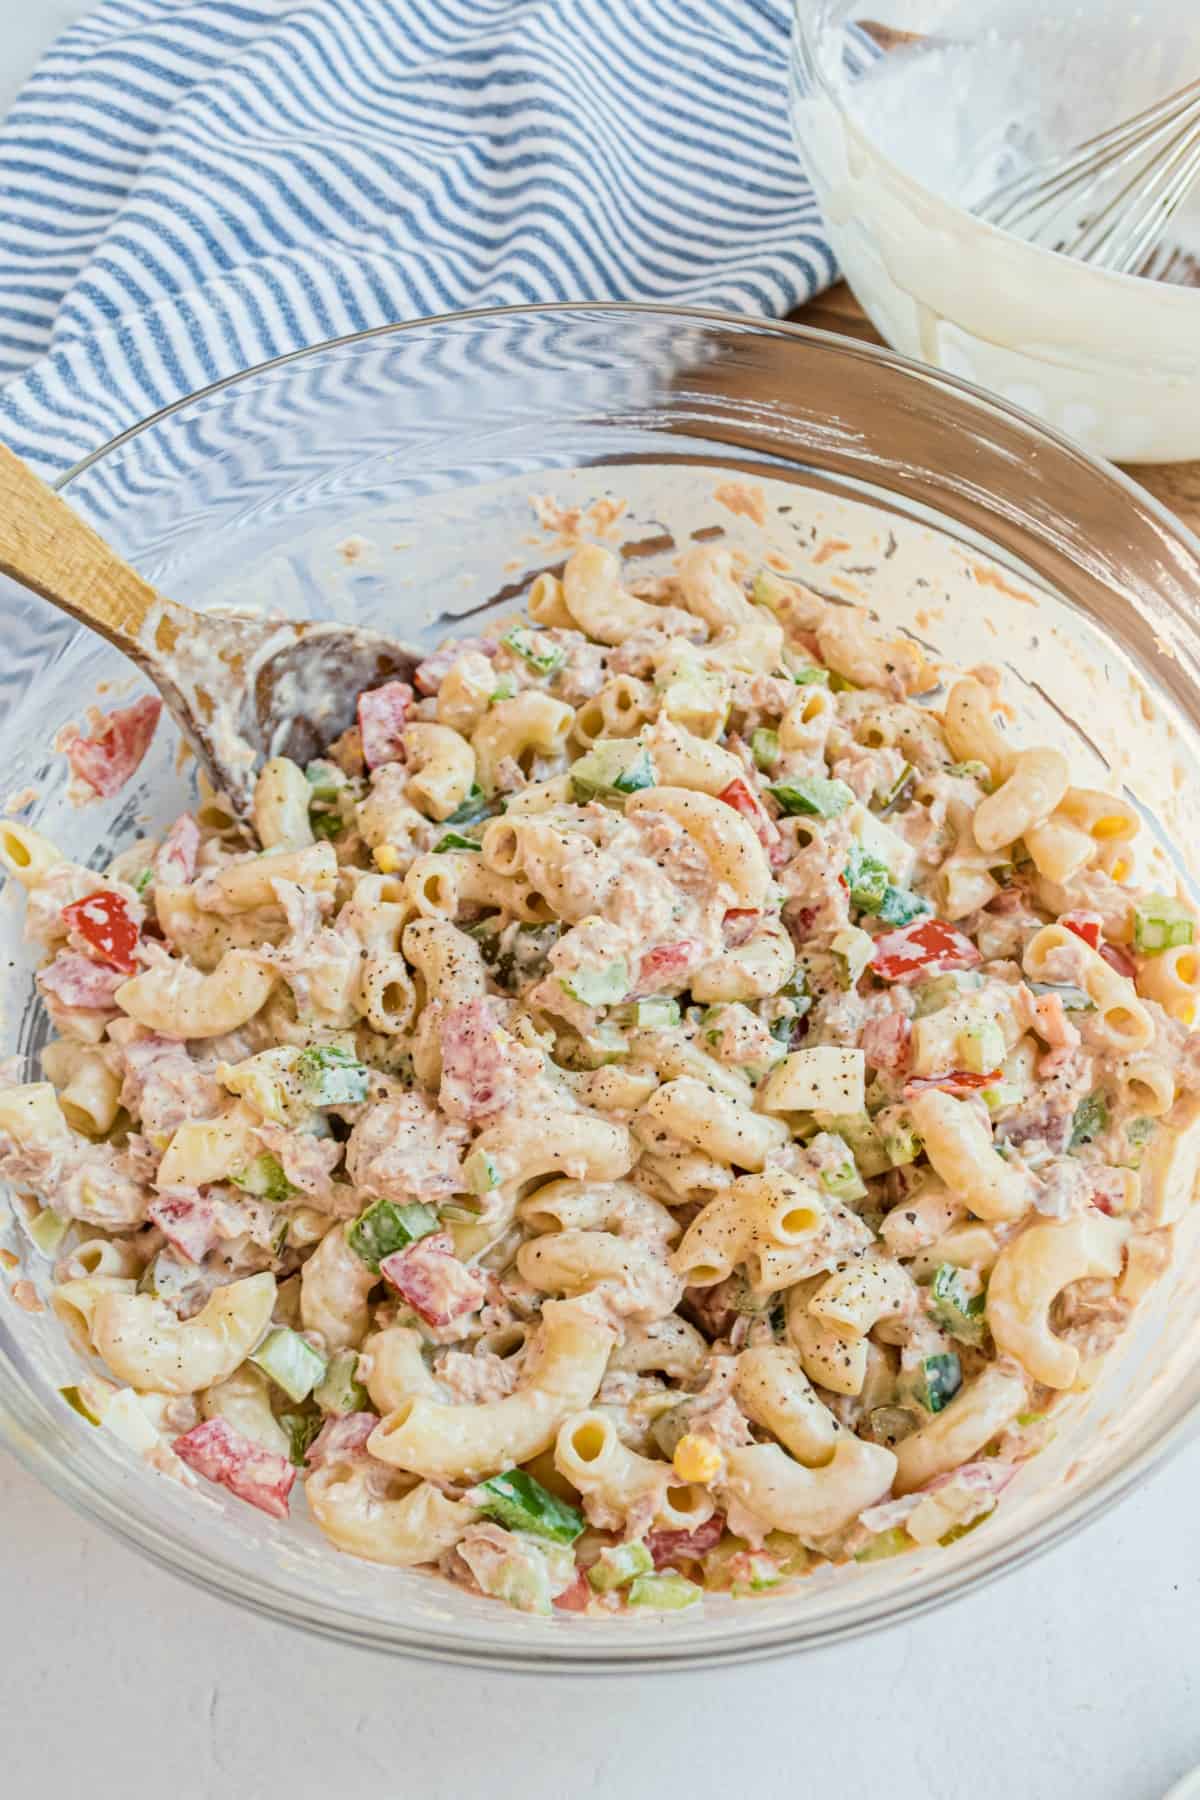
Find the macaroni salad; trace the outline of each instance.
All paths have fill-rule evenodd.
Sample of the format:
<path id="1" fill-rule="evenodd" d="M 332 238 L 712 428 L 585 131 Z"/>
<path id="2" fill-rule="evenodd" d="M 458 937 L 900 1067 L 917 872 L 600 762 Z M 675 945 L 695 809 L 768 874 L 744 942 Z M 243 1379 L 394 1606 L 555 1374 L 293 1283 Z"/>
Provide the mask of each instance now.
<path id="1" fill-rule="evenodd" d="M 526 614 L 435 650 L 414 676 L 361 695 L 357 723 L 306 769 L 276 757 L 256 782 L 257 852 L 212 791 L 158 843 L 135 843 L 101 875 L 18 822 L 0 823 L 0 859 L 26 891 L 40 997 L 56 1030 L 37 1079 L 0 1088 L 0 1170 L 53 1277 L 50 1304 L 88 1365 L 63 1398 L 177 1479 L 215 1482 L 280 1521 L 298 1495 L 333 1546 L 381 1565 L 426 1567 L 529 1613 L 687 1609 L 708 1590 L 758 1594 L 816 1567 L 947 1542 L 983 1522 L 1170 1261 L 1172 1227 L 1191 1200 L 1200 1152 L 1200 960 L 1192 911 L 1150 884 L 1139 812 L 1118 795 L 1075 786 L 1063 753 L 1013 742 L 994 670 L 947 675 L 912 641 L 706 541 L 685 549 L 666 576 L 634 580 L 611 549 L 587 543 L 531 586 Z M 79 772 L 128 775 L 154 724 L 143 701 L 72 747 Z"/>

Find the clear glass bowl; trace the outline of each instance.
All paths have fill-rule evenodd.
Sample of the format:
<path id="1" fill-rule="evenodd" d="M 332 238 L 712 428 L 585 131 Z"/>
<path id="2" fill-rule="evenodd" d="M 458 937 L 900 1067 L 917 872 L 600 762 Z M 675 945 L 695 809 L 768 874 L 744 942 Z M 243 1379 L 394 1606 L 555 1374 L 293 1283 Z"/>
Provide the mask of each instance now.
<path id="1" fill-rule="evenodd" d="M 877 329 L 895 349 L 972 380 L 1030 410 L 1095 452 L 1127 463 L 1200 457 L 1200 186 L 1170 223 L 1173 281 L 1109 274 L 979 222 L 970 209 L 1003 180 L 1025 173 L 1200 76 L 1200 47 L 1190 15 L 1169 0 L 1149 0 L 1133 9 L 1118 0 L 1089 0 L 1085 7 L 1045 5 L 1043 0 L 891 0 L 886 27 L 863 27 L 858 0 L 795 0 L 789 95 L 793 127 L 840 265 Z M 873 40 L 887 34 L 882 55 Z"/>
<path id="2" fill-rule="evenodd" d="M 858 344 L 789 326 L 647 307 L 579 305 L 459 316 L 372 332 L 278 360 L 183 402 L 109 445 L 64 480 L 67 496 L 152 580 L 189 603 L 234 598 L 353 617 L 432 642 L 458 617 L 513 600 L 532 570 L 564 553 L 533 532 L 527 494 L 575 479 L 580 493 L 656 487 L 655 464 L 712 485 L 719 469 L 790 485 L 798 507 L 839 498 L 874 503 L 901 532 L 916 520 L 1009 572 L 978 590 L 978 604 L 916 619 L 924 638 L 945 651 L 1011 665 L 1024 734 L 1047 733 L 1114 760 L 1187 858 L 1200 839 L 1200 546 L 1141 490 L 1025 416 L 947 376 Z M 337 1554 L 300 1515 L 284 1527 L 210 1488 L 189 1492 L 140 1468 L 117 1441 L 77 1419 L 55 1390 L 77 1370 L 52 1318 L 0 1306 L 0 1427 L 16 1455 L 63 1498 L 165 1567 L 270 1616 L 367 1647 L 523 1670 L 677 1668 L 815 1646 L 910 1615 L 981 1584 L 1072 1531 L 1135 1484 L 1196 1428 L 1200 1378 L 1191 1340 L 1200 1318 L 1195 1259 L 1185 1256 L 1069 1429 L 1021 1475 L 990 1522 L 952 1547 L 816 1575 L 776 1597 L 707 1601 L 703 1615 L 608 1621 L 526 1618 L 419 1573 L 381 1569 Z M 8 585 L 1 745 L 8 789 L 37 788 L 32 820 L 77 857 L 94 862 L 189 804 L 189 789 L 164 729 L 131 793 L 75 811 L 49 739 L 104 688 L 108 706 L 131 684 L 128 665 L 106 645 Z M 7 1050 L 33 1055 L 44 1037 L 16 893 L 0 901 Z M 1008 595 L 1032 584 L 1046 596 L 1034 609 Z M 5 1241 L 25 1259 L 30 1249 L 14 1228 Z"/>

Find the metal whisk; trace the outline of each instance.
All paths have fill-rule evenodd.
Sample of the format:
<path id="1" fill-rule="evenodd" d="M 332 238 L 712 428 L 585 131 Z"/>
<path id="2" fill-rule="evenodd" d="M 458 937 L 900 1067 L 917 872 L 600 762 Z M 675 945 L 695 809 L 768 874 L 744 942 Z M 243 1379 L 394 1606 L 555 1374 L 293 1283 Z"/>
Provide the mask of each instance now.
<path id="1" fill-rule="evenodd" d="M 1200 175 L 1200 80 L 1196 80 L 1127 121 L 1089 139 L 1069 151 L 994 189 L 974 211 L 983 220 L 1031 241 L 1111 272 L 1153 274 L 1152 256 L 1169 221 Z"/>

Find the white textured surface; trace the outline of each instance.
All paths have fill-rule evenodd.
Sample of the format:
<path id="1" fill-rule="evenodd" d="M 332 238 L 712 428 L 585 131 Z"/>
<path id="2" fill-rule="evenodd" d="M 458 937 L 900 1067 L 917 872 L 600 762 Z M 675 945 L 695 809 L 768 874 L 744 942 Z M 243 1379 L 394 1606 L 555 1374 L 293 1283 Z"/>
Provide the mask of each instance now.
<path id="1" fill-rule="evenodd" d="M 0 1452 L 0 1786 L 6 1800 L 66 1800 L 84 1789 L 123 1800 L 311 1800 L 389 1800 L 400 1791 L 427 1800 L 545 1800 L 594 1795 L 614 1800 L 825 1794 L 848 1800 L 1157 1800 L 1200 1756 L 1200 1445 L 1107 1519 L 1020 1574 L 916 1624 L 808 1658 L 690 1677 L 545 1683 L 397 1663 L 296 1636 L 219 1604 L 151 1568 L 77 1519 Z M 0 7 L 0 112 L 52 34 L 85 9 L 77 0 L 4 0 Z"/>

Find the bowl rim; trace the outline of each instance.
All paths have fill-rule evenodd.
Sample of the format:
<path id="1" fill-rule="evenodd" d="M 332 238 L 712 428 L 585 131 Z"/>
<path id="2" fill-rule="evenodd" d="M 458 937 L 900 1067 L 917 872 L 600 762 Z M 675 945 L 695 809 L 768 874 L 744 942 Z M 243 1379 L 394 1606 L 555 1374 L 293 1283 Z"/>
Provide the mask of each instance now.
<path id="1" fill-rule="evenodd" d="M 1147 286 L 1154 289 L 1157 303 L 1184 310 L 1200 306 L 1199 290 L 1180 283 L 1149 281 L 1137 274 L 1100 268 L 1021 237 L 982 218 L 914 176 L 871 140 L 835 85 L 827 77 L 817 51 L 819 30 L 834 26 L 834 20 L 819 17 L 820 0 L 792 0 L 792 41 L 804 57 L 805 71 L 839 115 L 844 125 L 866 144 L 885 162 L 891 175 L 897 177 L 921 195 L 961 217 L 971 220 L 973 227 L 1038 260 L 1059 267 L 1066 262 L 1079 272 L 1080 278 L 1122 285 L 1137 284 L 1144 296 Z M 856 21 L 842 20 L 837 28 L 842 29 Z"/>
<path id="2" fill-rule="evenodd" d="M 89 1485 L 77 1464 L 56 1454 L 0 1405 L 0 1435 L 20 1463 L 69 1505 L 166 1571 L 257 1614 L 334 1641 L 430 1662 L 540 1674 L 628 1674 L 735 1665 L 819 1648 L 913 1619 L 1031 1562 L 1091 1522 L 1200 1435 L 1200 1407 L 1197 1403 L 1098 1485 L 1034 1524 L 1021 1540 L 989 1551 L 974 1544 L 969 1561 L 945 1551 L 945 1565 L 910 1590 L 874 1592 L 822 1626 L 805 1628 L 802 1614 L 773 1625 L 768 1617 L 711 1640 L 639 1643 L 640 1633 L 630 1629 L 627 1642 L 589 1646 L 587 1627 L 565 1626 L 559 1642 L 526 1646 L 500 1628 L 489 1637 L 472 1624 L 463 1631 L 363 1619 L 335 1604 L 317 1602 L 273 1579 L 254 1580 L 221 1566 L 123 1505 L 120 1496 Z M 471 309 L 388 324 L 322 341 L 266 360 L 181 397 L 113 437 L 54 480 L 60 492 L 105 457 L 174 414 L 221 391 L 293 362 L 370 340 L 484 320 L 550 315 L 628 314 L 717 325 L 740 333 L 769 335 L 866 362 L 883 362 L 935 389 L 963 394 L 978 411 L 1004 416 L 1067 455 L 1157 520 L 1159 527 L 1200 565 L 1200 540 L 1144 487 L 1026 411 L 968 381 L 882 347 L 795 322 L 662 303 L 581 300 L 537 305 Z"/>

